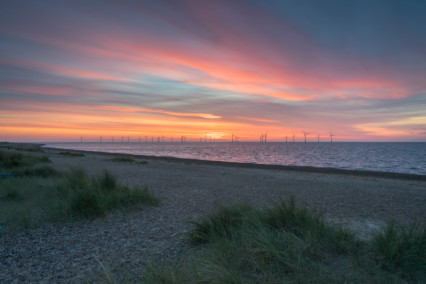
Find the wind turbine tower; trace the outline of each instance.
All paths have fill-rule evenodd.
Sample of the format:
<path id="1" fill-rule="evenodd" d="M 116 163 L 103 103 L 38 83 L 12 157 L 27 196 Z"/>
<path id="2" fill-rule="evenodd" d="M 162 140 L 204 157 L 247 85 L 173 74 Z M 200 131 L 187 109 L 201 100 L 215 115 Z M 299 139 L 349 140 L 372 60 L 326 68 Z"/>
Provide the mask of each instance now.
<path id="1" fill-rule="evenodd" d="M 335 136 L 331 131 L 330 134 L 330 141 L 332 144 L 333 140 L 333 136 Z"/>
<path id="2" fill-rule="evenodd" d="M 306 144 L 307 140 L 306 138 L 307 136 L 308 135 L 310 134 L 308 133 L 304 131 L 303 130 L 304 136 L 304 141 Z"/>

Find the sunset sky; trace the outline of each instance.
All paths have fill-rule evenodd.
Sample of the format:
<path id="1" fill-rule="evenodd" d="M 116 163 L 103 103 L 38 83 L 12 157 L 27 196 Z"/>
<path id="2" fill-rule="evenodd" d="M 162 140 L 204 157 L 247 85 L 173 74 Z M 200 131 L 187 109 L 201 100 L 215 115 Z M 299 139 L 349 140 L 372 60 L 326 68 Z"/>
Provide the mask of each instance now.
<path id="1" fill-rule="evenodd" d="M 304 130 L 309 133 L 308 139 L 328 141 L 330 131 L 334 133 L 336 141 L 426 141 L 426 1 L 359 0 L 355 1 L 297 0 L 221 1 L 115 1 L 5 0 L 0 2 L 0 141 L 79 141 L 82 135 L 86 140 L 98 141 L 100 136 L 107 140 L 124 136 L 133 139 L 146 136 L 185 137 L 195 141 L 206 135 L 220 141 L 230 140 L 233 133 L 243 141 L 258 141 L 261 134 L 267 132 L 270 140 L 281 141 L 293 135 L 302 142 Z"/>

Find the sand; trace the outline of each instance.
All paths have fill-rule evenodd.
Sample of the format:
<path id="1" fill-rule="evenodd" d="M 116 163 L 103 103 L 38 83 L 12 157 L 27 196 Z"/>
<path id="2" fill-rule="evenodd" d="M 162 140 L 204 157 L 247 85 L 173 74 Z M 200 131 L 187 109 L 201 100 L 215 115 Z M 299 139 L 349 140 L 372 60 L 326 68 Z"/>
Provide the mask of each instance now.
<path id="1" fill-rule="evenodd" d="M 299 204 L 323 213 L 327 221 L 344 225 L 353 230 L 362 238 L 368 238 L 390 220 L 406 225 L 415 222 L 426 226 L 426 176 L 421 176 L 356 172 L 325 169 L 295 168 L 213 162 L 147 157 L 135 157 L 135 161 L 148 161 L 146 164 L 107 161 L 112 155 L 88 153 L 83 157 L 65 157 L 58 154 L 61 150 L 47 149 L 45 154 L 49 155 L 54 169 L 65 170 L 77 166 L 83 167 L 90 173 L 97 174 L 107 169 L 123 183 L 130 185 L 145 185 L 161 198 L 161 205 L 130 213 L 114 212 L 103 218 L 85 222 L 50 223 L 33 230 L 0 236 L 0 282 L 78 282 L 98 279 L 105 267 L 118 279 L 126 274 L 143 274 L 144 265 L 154 259 L 172 260 L 191 249 L 184 236 L 191 226 L 190 221 L 197 220 L 202 214 L 222 205 L 247 202 L 258 208 L 268 207 L 293 195 Z"/>

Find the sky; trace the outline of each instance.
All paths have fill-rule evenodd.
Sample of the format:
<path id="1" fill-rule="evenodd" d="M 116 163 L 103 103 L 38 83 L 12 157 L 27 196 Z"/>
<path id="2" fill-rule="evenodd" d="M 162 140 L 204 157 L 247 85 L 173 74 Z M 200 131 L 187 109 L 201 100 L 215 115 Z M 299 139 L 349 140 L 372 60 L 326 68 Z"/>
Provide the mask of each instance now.
<path id="1" fill-rule="evenodd" d="M 426 1 L 378 0 L 339 1 L 327 0 L 231 0 L 171 1 L 39 0 L 0 0 L 0 141 L 81 141 L 99 141 L 100 137 L 107 141 L 129 136 L 133 141 L 139 137 L 164 137 L 177 141 L 184 135 L 190 142 L 206 137 L 228 142 L 234 134 L 241 141 L 259 141 L 260 135 L 267 133 L 268 141 L 285 141 L 286 137 L 302 142 L 306 131 L 308 141 L 329 141 L 332 132 L 336 141 L 426 141 L 426 5 Z"/>

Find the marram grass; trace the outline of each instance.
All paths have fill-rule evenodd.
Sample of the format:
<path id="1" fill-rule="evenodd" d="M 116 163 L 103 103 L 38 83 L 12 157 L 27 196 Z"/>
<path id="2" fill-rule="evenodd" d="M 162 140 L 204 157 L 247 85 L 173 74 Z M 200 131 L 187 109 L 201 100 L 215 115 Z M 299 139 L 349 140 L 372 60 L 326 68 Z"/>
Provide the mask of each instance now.
<path id="1" fill-rule="evenodd" d="M 82 153 L 81 153 L 66 151 L 58 153 L 63 156 L 70 157 L 83 157 L 86 155 Z"/>
<path id="2" fill-rule="evenodd" d="M 0 235 L 6 232 L 32 228 L 44 223 L 60 219 L 81 218 L 93 218 L 105 215 L 112 210 L 131 210 L 151 205 L 157 205 L 160 201 L 154 194 L 145 187 L 129 187 L 118 183 L 116 178 L 106 170 L 100 176 L 91 176 L 81 169 L 73 169 L 64 173 L 60 172 L 49 166 L 40 164 L 51 162 L 47 157 L 26 155 L 14 152 L 0 151 L 0 171 L 2 175 L 0 179 Z"/>
<path id="3" fill-rule="evenodd" d="M 368 241 L 359 240 L 354 233 L 337 226 L 327 224 L 320 215 L 303 208 L 297 207 L 293 199 L 287 202 L 282 202 L 269 209 L 257 210 L 246 204 L 220 208 L 194 224 L 189 234 L 189 241 L 197 248 L 195 252 L 183 258 L 178 263 L 170 264 L 153 263 L 147 267 L 142 282 L 147 283 L 425 283 L 426 241 L 424 228 L 414 226 L 410 229 L 390 225 L 372 239 Z"/>
<path id="4" fill-rule="evenodd" d="M 58 186 L 57 191 L 59 196 L 57 205 L 61 215 L 72 217 L 84 217 L 89 218 L 103 215 L 110 211 L 115 209 L 124 210 L 128 210 L 148 205 L 155 205 L 159 204 L 159 199 L 145 187 L 140 188 L 136 187 L 132 188 L 118 183 L 115 177 L 105 170 L 101 175 L 92 177 L 87 175 L 82 169 L 71 169 L 65 176 L 64 182 Z"/>
<path id="5" fill-rule="evenodd" d="M 109 159 L 109 161 L 118 162 L 125 162 L 132 163 L 136 161 L 132 158 L 128 157 L 116 157 Z"/>

